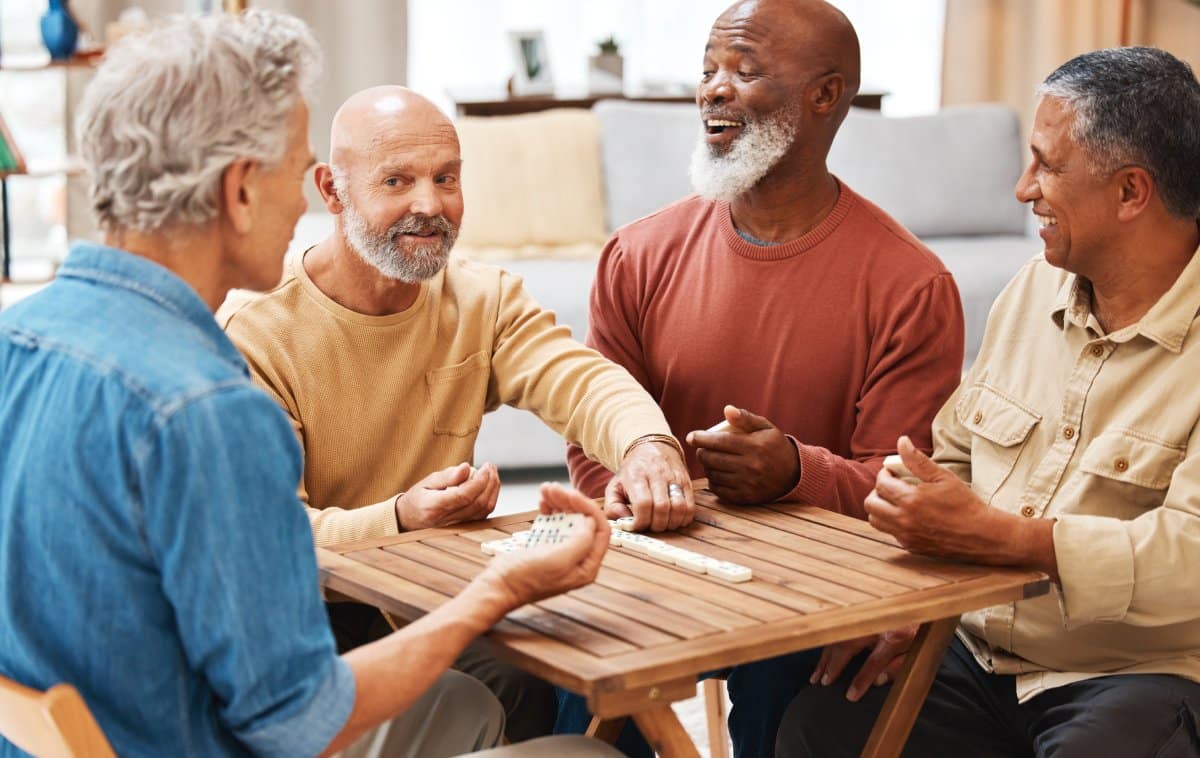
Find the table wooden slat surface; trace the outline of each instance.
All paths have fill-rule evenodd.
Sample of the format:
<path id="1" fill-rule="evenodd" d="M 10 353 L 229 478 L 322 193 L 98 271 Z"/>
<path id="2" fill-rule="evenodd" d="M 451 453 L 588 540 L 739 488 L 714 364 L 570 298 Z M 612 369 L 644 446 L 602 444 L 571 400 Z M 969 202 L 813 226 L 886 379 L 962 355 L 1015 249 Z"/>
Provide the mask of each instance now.
<path id="1" fill-rule="evenodd" d="M 608 720 L 629 715 L 665 755 L 687 755 L 668 702 L 692 696 L 700 673 L 913 624 L 924 624 L 922 635 L 930 644 L 914 647 L 905 676 L 894 685 L 891 698 L 867 752 L 880 755 L 897 754 L 923 698 L 958 614 L 1047 592 L 1048 579 L 1038 572 L 990 568 L 940 561 L 912 554 L 864 522 L 810 506 L 737 507 L 720 502 L 708 491 L 697 491 L 697 521 L 680 531 L 653 535 L 667 543 L 751 567 L 753 580 L 736 584 L 678 568 L 624 547 L 609 549 L 595 584 L 514 611 L 482 639 L 492 652 L 553 683 L 585 696 L 593 713 Z M 479 544 L 525 529 L 537 514 L 532 512 L 317 550 L 324 588 L 382 608 L 403 624 L 435 609 L 461 590 L 490 560 Z M 598 722 L 598 734 L 611 734 L 615 723 Z"/>

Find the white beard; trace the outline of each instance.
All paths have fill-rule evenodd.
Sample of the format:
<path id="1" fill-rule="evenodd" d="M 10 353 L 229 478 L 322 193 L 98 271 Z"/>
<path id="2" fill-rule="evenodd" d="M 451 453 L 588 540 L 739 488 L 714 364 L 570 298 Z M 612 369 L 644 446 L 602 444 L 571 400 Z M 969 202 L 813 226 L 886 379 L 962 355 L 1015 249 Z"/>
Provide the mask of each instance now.
<path id="1" fill-rule="evenodd" d="M 457 236 L 457 229 L 447 222 L 440 226 L 444 235 L 439 241 L 428 244 L 416 244 L 411 252 L 405 252 L 394 242 L 413 222 L 416 217 L 407 215 L 382 234 L 376 233 L 348 200 L 348 193 L 342 192 L 342 228 L 349 247 L 364 261 L 388 278 L 413 284 L 428 280 L 441 271 L 447 264 L 449 255 Z"/>
<path id="2" fill-rule="evenodd" d="M 719 146 L 710 146 L 705 141 L 705 131 L 703 127 L 691 158 L 689 173 L 693 188 L 706 199 L 732 201 L 758 184 L 783 157 L 792 146 L 798 130 L 798 115 L 793 107 L 785 106 L 769 116 L 745 123 L 740 134 L 723 153 L 718 152 Z"/>

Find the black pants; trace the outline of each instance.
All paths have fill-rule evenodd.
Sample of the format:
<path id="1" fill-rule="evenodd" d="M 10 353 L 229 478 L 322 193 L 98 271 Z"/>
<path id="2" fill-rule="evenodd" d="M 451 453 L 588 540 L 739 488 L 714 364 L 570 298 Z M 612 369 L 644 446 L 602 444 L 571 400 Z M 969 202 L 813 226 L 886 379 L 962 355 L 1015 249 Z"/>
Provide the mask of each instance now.
<path id="1" fill-rule="evenodd" d="M 511 743 L 552 734 L 558 705 L 554 687 L 543 680 L 491 655 L 472 645 L 456 660 L 452 667 L 475 678 L 488 687 L 504 707 L 506 718 L 505 736 Z M 358 603 L 329 603 L 326 607 L 338 649 L 341 653 L 383 637 L 393 630 L 376 608 Z"/>
<path id="2" fill-rule="evenodd" d="M 902 755 L 908 756 L 1053 756 L 1057 758 L 1121 756 L 1163 758 L 1200 756 L 1200 684 L 1181 677 L 1157 674 L 1104 676 L 1049 690 L 1022 704 L 1017 702 L 1014 677 L 986 673 L 957 638 L 952 641 Z M 791 702 L 778 732 L 777 756 L 859 756 L 890 687 L 872 687 L 856 705 L 844 699 L 850 676 L 844 675 L 841 681 L 827 687 L 807 687 Z M 856 660 L 845 671 L 857 672 Z"/>

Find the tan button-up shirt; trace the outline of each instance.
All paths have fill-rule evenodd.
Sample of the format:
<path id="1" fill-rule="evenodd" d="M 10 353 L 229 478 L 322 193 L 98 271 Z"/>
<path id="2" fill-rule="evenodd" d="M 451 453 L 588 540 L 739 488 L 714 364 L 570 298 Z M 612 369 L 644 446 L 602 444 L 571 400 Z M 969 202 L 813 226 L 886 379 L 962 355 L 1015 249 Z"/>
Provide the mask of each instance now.
<path id="1" fill-rule="evenodd" d="M 1200 255 L 1195 255 L 1173 286 L 1139 322 L 1107 335 L 1090 311 L 1090 284 L 1037 258 L 1026 265 L 993 305 L 979 358 L 934 422 L 935 460 L 951 469 L 991 506 L 1028 518 L 1056 518 L 1053 537 L 1062 586 L 1048 595 L 963 615 L 960 632 L 983 666 L 998 673 L 1017 674 L 1017 695 L 1023 701 L 1047 689 L 1105 673 L 1170 673 L 1200 682 L 1200 331 L 1191 332 L 1200 312 Z"/>

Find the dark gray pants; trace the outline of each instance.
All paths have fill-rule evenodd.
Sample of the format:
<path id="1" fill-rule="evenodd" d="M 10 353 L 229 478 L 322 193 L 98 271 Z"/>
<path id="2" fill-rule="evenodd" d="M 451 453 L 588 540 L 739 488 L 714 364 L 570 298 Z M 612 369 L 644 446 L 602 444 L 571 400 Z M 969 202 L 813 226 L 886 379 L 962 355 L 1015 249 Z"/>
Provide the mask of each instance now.
<path id="1" fill-rule="evenodd" d="M 506 718 L 505 737 L 513 743 L 552 734 L 557 712 L 557 700 L 554 687 L 543 680 L 493 656 L 472 645 L 453 664 L 454 669 L 470 675 L 487 686 L 503 706 Z M 340 653 L 381 638 L 393 630 L 376 608 L 356 603 L 331 603 L 326 605 L 332 628 Z"/>
<path id="2" fill-rule="evenodd" d="M 1017 702 L 1014 676 L 987 674 L 956 637 L 950 645 L 902 755 L 907 756 L 1002 756 L 1007 757 L 1051 756 L 1062 758 L 1108 756 L 1145 756 L 1149 758 L 1192 758 L 1200 755 L 1200 684 L 1172 675 L 1118 675 L 1101 677 L 1051 689 L 1022 704 Z M 861 664 L 861 658 L 848 665 L 841 680 L 827 687 L 805 687 L 787 709 L 777 736 L 777 756 L 858 756 L 890 688 L 873 686 L 857 705 L 844 699 L 851 678 Z"/>

